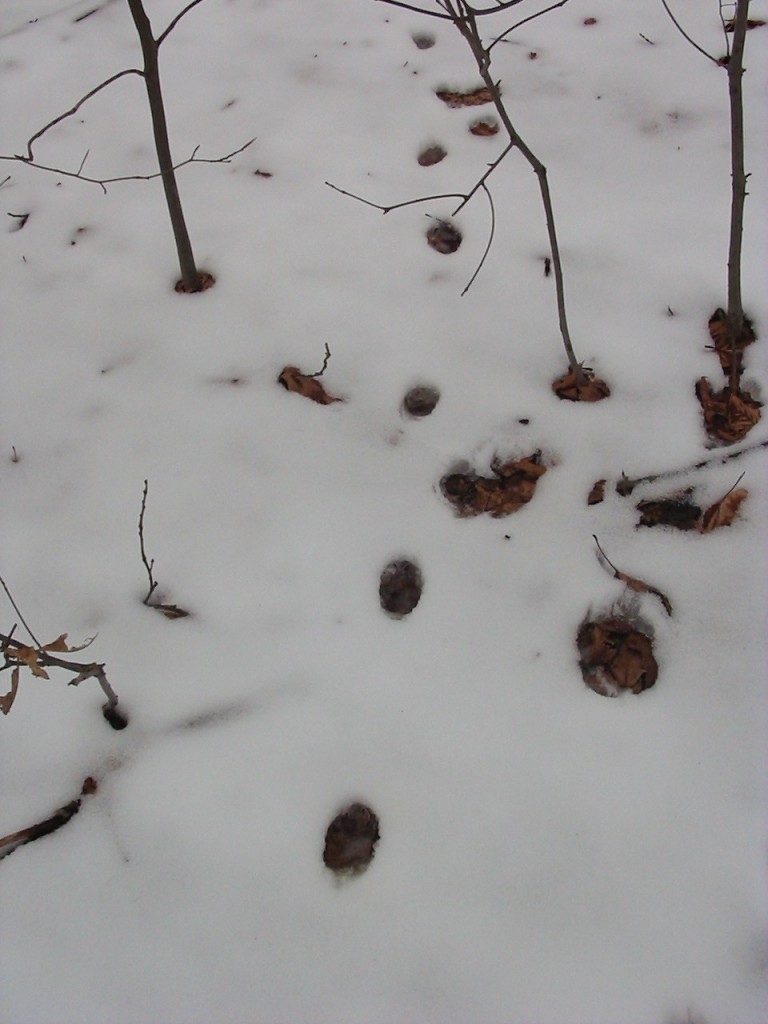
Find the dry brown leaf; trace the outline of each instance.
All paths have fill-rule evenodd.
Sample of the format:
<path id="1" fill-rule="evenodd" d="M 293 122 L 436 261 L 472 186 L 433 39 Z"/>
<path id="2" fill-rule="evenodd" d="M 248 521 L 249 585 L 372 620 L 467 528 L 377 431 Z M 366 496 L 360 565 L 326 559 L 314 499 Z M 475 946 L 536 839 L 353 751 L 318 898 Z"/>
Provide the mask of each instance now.
<path id="1" fill-rule="evenodd" d="M 664 593 L 647 583 L 637 578 L 632 577 L 622 571 L 616 570 L 615 574 L 616 578 L 622 581 L 632 590 L 639 593 L 648 593 L 658 597 L 669 616 L 673 614 L 671 603 Z"/>
<path id="2" fill-rule="evenodd" d="M 462 92 L 447 90 L 436 90 L 436 96 L 451 108 L 457 108 L 471 106 L 477 106 L 492 103 L 493 99 L 491 92 L 486 86 L 481 86 L 473 90 Z"/>
<path id="3" fill-rule="evenodd" d="M 606 479 L 601 479 L 596 481 L 591 490 L 588 497 L 588 505 L 595 505 L 601 503 L 604 499 L 604 494 L 606 482 Z"/>
<path id="4" fill-rule="evenodd" d="M 8 714 L 17 694 L 19 678 L 19 665 L 13 668 L 11 675 L 11 688 L 9 692 L 4 695 L 0 696 L 0 710 L 4 715 Z"/>
<path id="5" fill-rule="evenodd" d="M 52 642 L 44 645 L 40 648 L 44 651 L 69 653 L 70 649 L 67 643 L 67 633 L 63 633 Z"/>
<path id="6" fill-rule="evenodd" d="M 726 377 L 730 378 L 735 356 L 737 377 L 741 375 L 743 368 L 743 351 L 750 344 L 756 340 L 756 336 L 751 321 L 745 317 L 744 321 L 741 336 L 736 342 L 732 350 L 726 312 L 721 308 L 717 308 L 708 321 L 708 330 L 713 343 L 713 347 L 720 361 L 722 369 Z"/>
<path id="7" fill-rule="evenodd" d="M 682 530 L 697 529 L 702 513 L 701 507 L 692 502 L 689 490 L 681 494 L 663 498 L 640 501 L 635 508 L 641 513 L 637 526 L 667 526 Z"/>
<path id="8" fill-rule="evenodd" d="M 36 677 L 49 679 L 47 672 L 39 665 L 39 651 L 34 648 L 26 646 L 21 646 L 10 652 L 14 660 L 20 661 L 28 667 Z"/>
<path id="9" fill-rule="evenodd" d="M 428 244 L 440 254 L 451 254 L 457 251 L 462 242 L 462 235 L 458 228 L 448 221 L 439 220 L 427 230 L 426 236 Z"/>
<path id="10" fill-rule="evenodd" d="M 499 133 L 500 129 L 499 123 L 493 118 L 486 117 L 475 121 L 469 126 L 469 132 L 473 135 L 479 137 L 492 137 Z"/>
<path id="11" fill-rule="evenodd" d="M 702 407 L 706 432 L 711 437 L 729 444 L 742 440 L 753 427 L 759 422 L 761 403 L 751 397 L 751 393 L 738 389 L 734 391 L 727 385 L 719 392 L 713 392 L 710 384 L 706 377 L 702 377 L 696 384 L 695 393 Z"/>
<path id="12" fill-rule="evenodd" d="M 537 481 L 548 469 L 541 461 L 541 453 L 535 452 L 531 456 L 502 463 L 495 458 L 490 466 L 494 477 L 483 477 L 473 472 L 462 474 L 449 474 L 441 480 L 441 490 L 460 516 L 469 517 L 487 513 L 496 518 L 513 514 L 530 501 L 534 495 Z"/>
<path id="13" fill-rule="evenodd" d="M 582 374 L 583 380 L 580 381 L 576 371 L 570 371 L 562 377 L 555 380 L 552 384 L 552 388 L 559 399 L 580 402 L 595 402 L 600 401 L 610 396 L 610 389 L 606 382 L 595 377 L 591 371 L 582 368 Z"/>
<path id="14" fill-rule="evenodd" d="M 747 19 L 747 23 L 746 25 L 748 31 L 755 28 L 764 26 L 767 23 L 761 19 Z M 732 33 L 735 31 L 735 19 L 731 19 L 724 23 L 725 32 Z"/>
<path id="15" fill-rule="evenodd" d="M 392 616 L 399 619 L 411 613 L 419 602 L 423 587 L 423 579 L 420 567 L 408 559 L 399 559 L 389 563 L 381 573 L 380 580 L 379 594 L 381 607 Z"/>
<path id="16" fill-rule="evenodd" d="M 654 685 L 658 675 L 658 666 L 654 656 L 651 639 L 626 620 L 614 617 L 592 622 L 583 623 L 577 635 L 577 645 L 580 656 L 580 666 L 584 680 L 594 691 L 604 696 L 617 696 L 626 689 L 638 694 Z"/>
<path id="17" fill-rule="evenodd" d="M 707 533 L 724 526 L 730 526 L 738 513 L 741 505 L 748 495 L 748 490 L 741 488 L 729 492 L 721 499 L 708 508 L 702 518 L 699 528 L 702 533 Z"/>
<path id="18" fill-rule="evenodd" d="M 310 399 L 319 404 L 327 405 L 342 400 L 327 393 L 317 377 L 302 373 L 297 367 L 285 366 L 277 380 L 289 391 Z"/>

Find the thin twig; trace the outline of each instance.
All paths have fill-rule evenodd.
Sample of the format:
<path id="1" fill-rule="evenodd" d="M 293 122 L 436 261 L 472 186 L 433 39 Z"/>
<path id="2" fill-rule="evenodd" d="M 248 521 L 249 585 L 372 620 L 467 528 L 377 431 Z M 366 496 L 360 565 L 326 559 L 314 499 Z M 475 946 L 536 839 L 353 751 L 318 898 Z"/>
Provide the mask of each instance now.
<path id="1" fill-rule="evenodd" d="M 481 186 L 488 199 L 491 217 L 489 236 L 485 250 L 476 269 L 461 294 L 462 298 L 468 292 L 481 270 L 490 251 L 495 233 L 495 211 L 492 196 L 484 181 Z"/>
<path id="2" fill-rule="evenodd" d="M 494 39 L 486 48 L 487 53 L 499 42 L 506 41 L 506 37 L 518 28 L 527 23 L 551 11 L 563 6 L 569 0 L 559 0 L 550 6 L 539 11 L 538 12 L 523 19 L 512 26 L 499 36 Z"/>
<path id="3" fill-rule="evenodd" d="M 454 20 L 454 14 L 450 13 L 443 14 L 407 3 L 402 0 L 376 0 L 388 5 L 405 9 L 424 15 L 449 20 Z M 499 3 L 497 7 L 486 9 L 479 9 L 469 8 L 473 17 L 498 13 L 518 5 L 524 0 L 506 0 L 506 2 Z M 439 5 L 448 8 L 448 4 L 444 3 Z"/>
<path id="4" fill-rule="evenodd" d="M 148 482 L 145 478 L 138 526 L 140 545 L 141 558 L 148 575 L 149 585 L 147 593 L 143 600 L 143 604 L 150 605 L 150 600 L 158 584 L 153 575 L 154 559 L 149 561 L 146 554 L 144 540 L 144 520 L 148 491 Z"/>
<path id="5" fill-rule="evenodd" d="M 642 593 L 649 593 L 658 597 L 668 615 L 672 617 L 673 611 L 672 604 L 664 593 L 642 580 L 631 576 L 618 569 L 611 561 L 603 549 L 596 535 L 592 535 L 598 550 L 598 559 L 603 565 L 607 564 L 610 568 L 614 577 L 622 582 L 635 592 Z"/>
<path id="6" fill-rule="evenodd" d="M 384 214 L 386 214 L 394 210 L 409 206 L 441 199 L 454 198 L 467 199 L 467 194 L 463 193 L 457 193 L 435 194 L 415 199 L 389 205 L 382 205 L 366 199 L 356 194 L 345 190 L 325 180 L 324 184 L 340 194 L 356 200 L 366 205 L 379 210 Z"/>
<path id="7" fill-rule="evenodd" d="M 667 0 L 660 0 L 663 6 L 675 26 L 683 37 L 699 52 L 717 65 L 720 65 L 720 61 L 705 50 L 694 41 L 686 32 L 675 17 L 668 5 Z"/>
<path id="8" fill-rule="evenodd" d="M 106 185 L 127 181 L 149 181 L 163 176 L 163 172 L 156 172 L 144 175 L 128 175 L 102 179 L 85 176 L 78 172 L 74 172 L 28 160 L 26 156 L 16 155 L 0 155 L 0 160 L 17 161 L 31 167 L 100 186 L 105 194 L 107 190 Z M 173 166 L 174 171 L 191 164 L 210 164 L 229 163 L 232 158 L 245 150 L 256 140 L 255 137 L 242 146 L 224 156 L 216 158 L 199 158 L 196 154 L 200 147 L 196 147 L 190 157 Z"/>
<path id="9" fill-rule="evenodd" d="M 69 681 L 69 685 L 76 685 L 89 678 L 96 678 L 108 699 L 108 706 L 114 708 L 118 703 L 118 698 L 108 681 L 106 674 L 105 663 L 86 663 L 67 661 L 51 653 L 33 637 L 36 645 L 35 651 L 38 663 L 43 666 L 60 668 L 77 674 L 75 678 Z M 13 657 L 13 649 L 23 649 L 28 646 L 8 635 L 0 633 L 0 643 L 6 658 Z M 27 663 L 19 662 L 20 666 Z"/>
<path id="10" fill-rule="evenodd" d="M 2 576 L 0 576 L 0 582 L 20 620 L 37 647 L 40 647 L 40 643 L 26 621 Z M 0 635 L 0 639 L 10 639 L 12 637 L 4 638 Z M 16 644 L 23 646 L 16 641 L 12 641 Z"/>
<path id="11" fill-rule="evenodd" d="M 324 373 L 331 357 L 331 353 L 327 342 L 325 344 L 325 354 L 323 364 L 321 370 L 315 373 L 304 375 L 310 378 L 320 378 Z"/>
<path id="12" fill-rule="evenodd" d="M 630 478 L 623 474 L 618 481 L 615 488 L 616 492 L 622 496 L 629 496 L 638 485 L 646 483 L 652 483 L 662 479 L 668 479 L 687 475 L 694 471 L 703 469 L 716 464 L 722 464 L 760 449 L 768 448 L 768 440 L 764 440 L 737 451 L 708 458 L 688 467 L 651 474 L 634 478 Z"/>
<path id="13" fill-rule="evenodd" d="M 75 114 L 86 101 L 111 84 L 124 76 L 134 74 L 143 77 L 143 71 L 131 67 L 111 76 L 91 90 L 84 96 L 70 109 L 55 118 L 30 137 L 27 143 L 27 157 L 17 157 L 27 162 L 34 162 L 34 156 L 31 145 L 50 129 L 65 119 Z"/>
<path id="14" fill-rule="evenodd" d="M 203 1 L 201 0 L 191 0 L 191 2 L 176 15 L 161 34 L 156 38 L 156 45 L 159 47 L 172 31 L 183 17 L 191 10 Z"/>

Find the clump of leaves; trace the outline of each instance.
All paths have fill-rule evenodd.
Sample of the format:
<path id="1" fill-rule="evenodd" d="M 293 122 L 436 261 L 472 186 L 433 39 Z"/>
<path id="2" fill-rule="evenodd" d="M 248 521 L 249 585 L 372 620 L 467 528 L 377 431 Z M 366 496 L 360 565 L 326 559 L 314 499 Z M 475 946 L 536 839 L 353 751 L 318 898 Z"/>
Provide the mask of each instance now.
<path id="1" fill-rule="evenodd" d="M 423 579 L 420 567 L 408 559 L 399 559 L 389 563 L 381 573 L 379 593 L 381 607 L 393 617 L 400 619 L 411 613 L 419 602 L 423 588 Z"/>
<path id="2" fill-rule="evenodd" d="M 354 803 L 335 817 L 327 829 L 323 854 L 323 863 L 331 870 L 338 874 L 359 874 L 367 868 L 373 858 L 376 844 L 380 837 L 378 817 L 370 808 L 361 803 Z"/>
<path id="3" fill-rule="evenodd" d="M 716 393 L 705 376 L 696 383 L 695 392 L 703 411 L 705 430 L 710 437 L 730 445 L 743 439 L 761 418 L 761 403 L 752 397 L 750 392 L 727 385 Z"/>
<path id="4" fill-rule="evenodd" d="M 739 379 L 743 370 L 743 355 L 745 348 L 756 340 L 756 335 L 751 321 L 744 317 L 741 335 L 732 346 L 726 311 L 721 308 L 717 308 L 708 321 L 708 330 L 713 343 L 713 349 L 719 358 L 724 375 L 730 380 L 735 374 L 735 381 Z"/>
<path id="5" fill-rule="evenodd" d="M 447 474 L 440 482 L 441 491 L 461 517 L 470 517 L 486 513 L 496 518 L 513 514 L 532 500 L 536 486 L 548 467 L 542 463 L 541 451 L 536 451 L 529 456 L 502 463 L 496 458 L 491 464 L 492 477 L 481 476 L 474 472 Z"/>
<path id="6" fill-rule="evenodd" d="M 576 369 L 571 369 L 563 376 L 555 380 L 552 384 L 552 388 L 557 397 L 563 400 L 592 403 L 600 401 L 610 396 L 610 388 L 605 381 L 595 377 L 593 371 L 586 367 L 580 366 Z"/>
<path id="7" fill-rule="evenodd" d="M 607 697 L 615 697 L 626 691 L 638 694 L 654 685 L 658 676 L 658 667 L 653 651 L 652 638 L 623 617 L 608 617 L 596 620 L 587 620 L 580 626 L 577 637 L 580 667 L 584 681 L 594 692 Z"/>

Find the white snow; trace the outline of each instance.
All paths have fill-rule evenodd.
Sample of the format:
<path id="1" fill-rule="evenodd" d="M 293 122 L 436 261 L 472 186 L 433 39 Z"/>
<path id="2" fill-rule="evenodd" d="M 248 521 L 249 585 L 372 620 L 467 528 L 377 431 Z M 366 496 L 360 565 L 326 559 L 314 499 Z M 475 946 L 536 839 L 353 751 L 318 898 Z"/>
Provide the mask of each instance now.
<path id="1" fill-rule="evenodd" d="M 206 0 L 185 17 L 160 50 L 174 158 L 217 157 L 257 137 L 233 162 L 180 169 L 180 188 L 197 261 L 218 279 L 204 295 L 174 294 L 178 269 L 159 180 L 96 186 L 10 162 L 0 165 L 2 211 L 30 218 L 3 217 L 2 576 L 39 641 L 99 635 L 85 657 L 102 660 L 131 722 L 117 733 L 100 716 L 103 695 L 93 679 L 72 690 L 54 669 L 48 682 L 24 674 L 12 712 L 0 722 L 0 836 L 37 823 L 74 798 L 88 774 L 100 784 L 65 828 L 17 850 L 0 864 L 0 1019 L 20 1024 L 760 1024 L 768 1004 L 766 836 L 766 450 L 616 496 L 615 479 L 692 466 L 709 453 L 692 385 L 700 375 L 721 379 L 705 325 L 725 297 L 730 165 L 726 74 L 687 45 L 656 1 L 575 0 L 521 28 L 492 52 L 513 122 L 548 167 L 564 261 L 571 328 L 578 355 L 611 383 L 612 398 L 594 406 L 558 402 L 549 385 L 565 369 L 535 175 L 514 151 L 488 180 L 497 212 L 494 245 L 473 288 L 460 297 L 487 244 L 490 211 L 480 194 L 455 217 L 465 236 L 458 253 L 443 257 L 426 246 L 427 214 L 448 217 L 459 199 L 437 200 L 382 214 L 326 187 L 326 181 L 381 205 L 470 188 L 505 144 L 466 133 L 480 110 L 448 110 L 433 90 L 478 84 L 472 56 L 451 24 L 368 0 Z M 6 0 L 0 11 L 1 151 L 22 154 L 30 135 L 106 77 L 141 60 L 127 5 L 109 0 Z M 653 629 L 661 673 L 653 690 L 608 701 L 583 685 L 574 638 L 580 622 L 628 597 L 595 558 L 594 533 L 618 567 L 659 587 L 675 605 L 670 619 L 652 595 L 634 598 L 637 612 Z M 37 160 L 56 166 L 103 178 L 155 171 L 147 101 L 139 77 L 127 76 L 35 143 Z M 767 329 L 765 103 L 768 27 L 748 33 L 745 76 L 749 182 L 743 294 L 760 336 Z M 509 519 L 457 519 L 439 492 L 439 479 L 461 461 L 485 472 L 493 455 L 527 455 L 540 448 L 550 465 L 531 503 Z M 703 508 L 720 498 L 744 470 L 749 496 L 733 526 L 706 535 L 636 528 L 635 501 L 692 485 Z M 359 798 L 378 813 L 382 835 L 369 870 L 341 883 L 322 865 L 323 833 L 338 810 Z M 415 559 L 425 576 L 424 596 L 411 616 L 395 622 L 378 605 L 379 572 L 396 556 Z M 144 479 L 150 481 L 144 535 L 163 599 L 193 612 L 174 622 L 145 607 L 137 525 Z M 333 353 L 322 383 L 345 402 L 319 407 L 275 383 L 285 364 L 318 371 L 326 342 Z M 674 2 L 685 29 L 716 56 L 724 49 L 716 3 Z M 436 411 L 418 422 L 399 413 L 406 389 L 426 381 L 442 392 Z M 747 351 L 747 375 L 759 396 L 768 360 L 761 340 Z M 158 32 L 184 4 L 150 0 L 146 8 Z M 422 169 L 415 157 L 431 141 L 448 149 L 442 164 Z M 528 3 L 497 18 L 491 36 L 537 8 Z M 610 478 L 604 504 L 585 505 L 597 478 Z M 419 51 L 411 37 L 432 32 L 436 46 Z M 6 600 L 0 631 L 19 620 Z M 753 0 L 752 17 L 768 17 L 766 0 Z M 768 437 L 763 421 L 743 446 Z"/>

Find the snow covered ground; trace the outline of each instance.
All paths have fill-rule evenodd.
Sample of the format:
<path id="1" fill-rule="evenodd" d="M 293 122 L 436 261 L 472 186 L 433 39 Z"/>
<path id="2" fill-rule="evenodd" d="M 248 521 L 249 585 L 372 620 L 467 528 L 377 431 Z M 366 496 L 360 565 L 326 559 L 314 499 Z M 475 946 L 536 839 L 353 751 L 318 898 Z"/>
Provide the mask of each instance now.
<path id="1" fill-rule="evenodd" d="M 502 137 L 474 138 L 466 128 L 483 109 L 448 109 L 433 91 L 478 84 L 472 56 L 451 24 L 367 0 L 207 0 L 184 17 L 160 51 L 174 158 L 215 157 L 257 139 L 229 164 L 186 166 L 178 178 L 197 261 L 218 280 L 205 294 L 177 295 L 173 241 L 158 180 L 99 187 L 9 162 L 1 163 L 3 333 L 0 574 L 39 641 L 99 635 L 84 658 L 102 660 L 131 722 L 119 733 L 105 723 L 95 680 L 70 688 L 63 670 L 46 681 L 23 673 L 14 707 L 0 723 L 0 836 L 36 823 L 77 796 L 86 775 L 99 783 L 70 824 L 17 850 L 0 864 L 0 1019 L 22 1024 L 760 1024 L 768 1004 L 766 852 L 766 450 L 617 496 L 615 479 L 691 466 L 709 454 L 692 385 L 702 375 L 720 379 L 706 329 L 711 310 L 725 302 L 729 175 L 727 76 L 680 37 L 658 1 L 575 0 L 519 29 L 492 51 L 512 120 L 548 168 L 561 238 L 572 332 L 578 355 L 611 383 L 612 398 L 593 406 L 557 401 L 549 383 L 564 370 L 537 179 L 514 151 L 489 179 L 497 216 L 494 246 L 472 290 L 460 297 L 488 242 L 489 206 L 480 194 L 456 217 L 465 241 L 453 256 L 426 246 L 427 215 L 448 217 L 456 198 L 380 213 L 327 188 L 326 181 L 380 204 L 469 189 L 503 147 Z M 1 152 L 22 153 L 30 135 L 106 77 L 141 60 L 137 38 L 123 0 L 5 0 L 0 13 Z M 42 162 L 99 177 L 148 174 L 156 169 L 143 84 L 132 75 L 107 88 L 36 144 Z M 604 700 L 583 684 L 574 637 L 583 619 L 627 603 L 627 589 L 597 563 L 593 533 L 619 568 L 660 588 L 675 605 L 671 619 L 653 595 L 635 595 L 634 610 L 653 632 L 660 679 L 645 693 Z M 749 187 L 743 294 L 760 336 L 768 324 L 764 97 L 768 78 L 768 27 L 748 33 L 746 88 Z M 438 481 L 462 462 L 487 472 L 490 461 L 537 451 L 549 465 L 530 504 L 508 519 L 455 517 Z M 703 508 L 720 498 L 742 473 L 749 496 L 733 525 L 709 534 L 637 527 L 636 501 L 691 486 Z M 366 873 L 340 881 L 322 863 L 325 828 L 351 800 L 363 800 L 379 815 L 381 838 Z M 423 597 L 410 617 L 394 621 L 379 607 L 379 573 L 397 557 L 412 558 L 424 573 Z M 719 57 L 724 45 L 715 0 L 675 0 L 674 11 L 696 41 Z M 318 406 L 275 383 L 285 364 L 318 371 L 326 343 L 332 355 L 322 383 L 345 402 Z M 192 612 L 173 622 L 147 607 L 137 527 L 144 479 L 150 483 L 143 532 L 162 598 Z M 440 389 L 436 411 L 421 421 L 400 413 L 404 392 L 422 382 Z M 760 340 L 746 355 L 755 394 L 768 378 L 768 355 Z M 158 32 L 184 4 L 150 0 L 146 8 Z M 418 151 L 436 142 L 449 154 L 435 167 L 418 166 Z M 527 3 L 496 20 L 494 35 L 538 8 Z M 597 478 L 609 478 L 605 502 L 588 508 L 585 497 Z M 20 618 L 4 596 L 3 632 Z M 436 45 L 421 51 L 411 36 L 431 32 Z M 743 447 L 768 437 L 763 421 Z"/>

